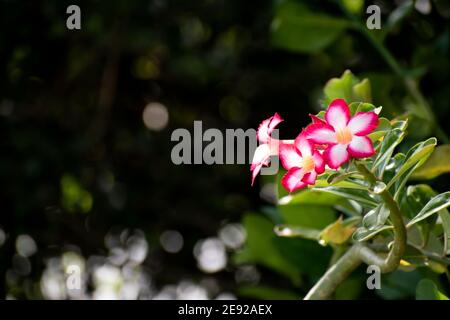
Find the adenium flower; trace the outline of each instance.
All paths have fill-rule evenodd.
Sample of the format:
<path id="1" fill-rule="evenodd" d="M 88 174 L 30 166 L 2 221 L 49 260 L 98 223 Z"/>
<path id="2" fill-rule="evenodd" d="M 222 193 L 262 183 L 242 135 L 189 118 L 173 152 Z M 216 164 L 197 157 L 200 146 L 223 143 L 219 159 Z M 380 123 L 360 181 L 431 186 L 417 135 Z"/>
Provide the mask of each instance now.
<path id="1" fill-rule="evenodd" d="M 283 121 L 283 119 L 276 112 L 273 116 L 263 121 L 259 126 L 257 133 L 257 138 L 260 144 L 255 151 L 251 165 L 252 177 L 252 186 L 255 178 L 257 176 L 263 166 L 268 166 L 270 162 L 270 156 L 274 155 L 278 155 L 280 140 L 271 138 L 271 133 L 279 123 Z"/>
<path id="2" fill-rule="evenodd" d="M 375 153 L 371 139 L 366 136 L 378 126 L 378 115 L 374 112 L 359 112 L 350 118 L 350 110 L 344 99 L 334 99 L 325 114 L 325 121 L 313 118 L 313 123 L 305 129 L 305 133 L 308 139 L 313 143 L 321 145 L 326 144 L 327 146 L 323 154 L 324 160 L 330 168 L 336 169 L 349 160 L 350 156 L 354 158 L 364 158 L 372 156 Z"/>
<path id="3" fill-rule="evenodd" d="M 308 184 L 312 185 L 316 182 L 317 175 L 323 173 L 325 169 L 325 163 L 320 153 L 314 149 L 313 143 L 308 140 L 304 132 L 303 132 L 295 139 L 294 144 L 281 144 L 279 154 L 283 166 L 288 172 L 283 177 L 281 181 L 282 185 L 290 192 L 303 188 Z"/>

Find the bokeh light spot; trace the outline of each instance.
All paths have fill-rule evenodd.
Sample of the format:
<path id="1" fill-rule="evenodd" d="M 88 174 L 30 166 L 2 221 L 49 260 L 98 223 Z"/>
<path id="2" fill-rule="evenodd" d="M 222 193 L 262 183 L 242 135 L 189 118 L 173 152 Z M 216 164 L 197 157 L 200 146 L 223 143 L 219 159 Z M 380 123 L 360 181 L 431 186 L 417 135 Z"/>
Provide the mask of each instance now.
<path id="1" fill-rule="evenodd" d="M 161 246 L 162 246 L 164 250 L 170 253 L 175 253 L 179 252 L 182 248 L 184 243 L 183 236 L 178 231 L 174 230 L 167 230 L 161 234 L 160 239 Z"/>
<path id="2" fill-rule="evenodd" d="M 37 246 L 34 240 L 31 236 L 30 236 L 26 234 L 22 235 L 19 235 L 16 240 L 16 249 L 18 254 L 23 257 L 29 257 L 33 255 L 37 250 Z"/>
<path id="3" fill-rule="evenodd" d="M 151 102 L 145 107 L 142 115 L 143 121 L 146 127 L 151 130 L 158 131 L 164 129 L 167 125 L 169 120 L 169 116 L 167 108 L 163 104 L 156 102 Z"/>

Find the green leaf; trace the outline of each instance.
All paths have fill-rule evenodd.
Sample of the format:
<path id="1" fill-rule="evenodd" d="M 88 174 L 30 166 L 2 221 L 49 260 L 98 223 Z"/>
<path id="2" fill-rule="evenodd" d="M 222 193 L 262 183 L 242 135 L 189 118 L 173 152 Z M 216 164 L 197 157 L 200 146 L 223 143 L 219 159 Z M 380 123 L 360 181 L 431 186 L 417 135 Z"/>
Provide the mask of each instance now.
<path id="1" fill-rule="evenodd" d="M 361 293 L 364 289 L 364 286 L 360 285 L 366 281 L 364 275 L 360 274 L 356 274 L 354 273 L 346 279 L 341 283 L 339 285 L 336 289 L 335 294 L 335 300 L 359 300 Z"/>
<path id="2" fill-rule="evenodd" d="M 344 197 L 348 199 L 354 200 L 367 207 L 372 208 L 377 207 L 378 203 L 368 192 L 367 190 L 363 189 L 354 189 L 342 187 L 329 186 L 331 187 L 322 187 L 324 188 L 317 187 L 313 189 L 322 192 L 326 192 Z"/>
<path id="3" fill-rule="evenodd" d="M 353 176 L 358 176 L 360 175 L 359 172 L 348 172 L 344 173 L 340 172 L 334 172 L 336 173 L 329 175 L 326 181 L 327 181 L 329 185 L 334 185 L 349 178 Z"/>
<path id="4" fill-rule="evenodd" d="M 372 171 L 375 170 L 375 174 L 378 178 L 382 178 L 386 167 L 390 160 L 393 153 L 395 149 L 400 143 L 403 139 L 405 135 L 404 131 L 400 129 L 394 129 L 386 133 L 384 137 L 379 149 L 376 157 L 373 164 Z"/>
<path id="5" fill-rule="evenodd" d="M 375 293 L 383 298 L 383 299 L 390 300 L 409 299 L 414 298 L 417 284 L 420 280 L 422 276 L 419 271 L 415 270 L 411 272 L 407 272 L 399 270 L 388 274 L 383 275 L 381 278 L 381 290 L 375 290 Z"/>
<path id="6" fill-rule="evenodd" d="M 329 194 L 309 189 L 304 189 L 302 191 L 282 197 L 278 202 L 279 205 L 305 204 L 309 204 L 324 205 L 332 206 L 342 198 L 333 194 Z"/>
<path id="7" fill-rule="evenodd" d="M 399 120 L 391 121 L 392 128 L 395 129 L 400 129 L 404 131 L 407 129 L 409 122 L 407 119 L 405 120 Z"/>
<path id="8" fill-rule="evenodd" d="M 320 237 L 320 230 L 292 225 L 288 225 L 282 224 L 284 225 L 278 225 L 274 227 L 274 231 L 278 236 L 283 237 L 298 237 L 311 240 L 319 241 Z"/>
<path id="9" fill-rule="evenodd" d="M 389 131 L 390 131 L 392 127 L 390 122 L 388 119 L 381 117 L 380 116 L 378 125 L 376 129 L 367 136 L 373 141 L 371 142 L 373 142 L 380 139 L 381 138 Z"/>
<path id="10" fill-rule="evenodd" d="M 275 240 L 276 236 L 273 231 L 273 226 L 271 222 L 265 218 L 256 214 L 250 213 L 244 215 L 242 222 L 247 234 L 247 238 L 245 246 L 243 250 L 238 252 L 234 257 L 234 261 L 238 264 L 249 263 L 255 263 L 260 264 L 278 272 L 288 277 L 297 284 L 300 283 L 300 276 L 299 271 L 294 264 L 293 264 L 281 254 Z"/>
<path id="11" fill-rule="evenodd" d="M 311 11 L 302 5 L 292 1 L 288 1 L 283 3 L 278 7 L 276 15 L 271 26 L 271 41 L 274 46 L 296 52 L 305 53 L 313 53 L 321 51 L 328 46 L 340 36 L 345 30 L 351 26 L 348 20 L 334 17 L 326 14 Z"/>
<path id="12" fill-rule="evenodd" d="M 332 206 L 328 206 L 309 204 L 291 204 L 287 205 L 279 205 L 278 208 L 285 224 L 295 225 L 308 228 L 320 229 L 321 230 L 336 219 L 336 215 L 335 211 Z"/>
<path id="13" fill-rule="evenodd" d="M 302 275 L 308 276 L 312 278 L 317 278 L 323 275 L 327 268 L 332 251 L 330 247 L 321 246 L 318 242 L 297 238 L 293 238 L 275 237 L 274 242 L 280 254 L 300 271 Z"/>
<path id="14" fill-rule="evenodd" d="M 351 180 L 337 181 L 339 182 L 332 181 L 333 184 L 330 184 L 328 181 L 329 176 L 323 175 L 316 180 L 315 186 L 319 188 L 328 187 L 332 187 L 330 186 L 337 187 L 347 189 L 363 190 L 367 189 L 365 185 L 361 181 L 356 179 Z M 334 176 L 334 173 L 330 175 Z M 311 189 L 314 190 L 314 188 Z"/>
<path id="15" fill-rule="evenodd" d="M 324 88 L 325 100 L 324 102 L 327 106 L 333 100 L 339 98 L 345 99 L 347 103 L 356 102 L 371 102 L 370 84 L 367 78 L 361 81 L 356 77 L 347 69 L 340 78 L 334 78 L 329 80 L 326 84 Z"/>
<path id="16" fill-rule="evenodd" d="M 429 217 L 430 216 L 435 213 L 450 206 L 450 191 L 438 195 L 432 198 L 423 208 L 407 225 L 407 227 L 409 227 L 418 222 Z"/>
<path id="17" fill-rule="evenodd" d="M 417 185 L 411 185 L 407 187 L 406 192 L 404 196 L 400 202 L 400 207 L 403 213 L 410 219 L 414 218 L 416 215 L 431 199 L 438 194 L 429 186 L 425 184 L 419 184 Z"/>
<path id="18" fill-rule="evenodd" d="M 368 112 L 373 111 L 377 113 L 379 113 L 380 112 L 382 107 L 376 108 L 373 104 L 365 102 L 352 102 L 349 104 L 349 108 L 351 116 L 355 115 L 356 113 L 363 112 Z M 357 84 L 353 87 L 355 88 L 361 84 L 363 82 L 367 84 L 368 79 L 364 79 L 360 84 Z"/>
<path id="19" fill-rule="evenodd" d="M 386 184 L 390 182 L 395 175 L 396 173 L 404 162 L 406 158 L 406 155 L 402 153 L 398 153 L 390 159 L 390 160 L 384 171 L 383 180 Z M 396 185 L 394 185 L 394 191 L 396 191 Z"/>
<path id="20" fill-rule="evenodd" d="M 361 82 L 354 85 L 353 88 L 353 92 L 356 97 L 360 98 L 361 101 L 368 102 L 372 101 L 371 86 L 369 79 L 365 78 Z M 374 109 L 373 108 L 366 110 L 365 111 L 364 107 L 368 107 L 363 105 L 361 109 L 357 110 L 357 112 L 364 112 L 371 111 Z"/>
<path id="21" fill-rule="evenodd" d="M 392 229 L 392 226 L 388 226 L 384 225 L 386 226 L 380 226 L 375 228 L 371 230 L 366 229 L 368 228 L 361 227 L 356 230 L 353 234 L 353 239 L 360 242 L 369 240 L 370 239 L 379 233 L 388 230 Z"/>
<path id="22" fill-rule="evenodd" d="M 363 207 L 357 202 L 353 200 L 344 198 L 341 198 L 334 206 L 335 209 L 346 214 L 347 215 L 352 216 L 356 218 L 361 219 L 360 217 L 363 211 Z"/>
<path id="23" fill-rule="evenodd" d="M 356 228 L 351 225 L 344 225 L 343 220 L 341 216 L 334 222 L 325 228 L 320 234 L 321 243 L 326 244 L 330 243 L 340 245 L 346 242 L 350 237 L 353 233 Z"/>
<path id="24" fill-rule="evenodd" d="M 435 283 L 432 281 L 428 279 L 422 279 L 418 284 L 416 290 L 416 299 L 419 300 L 449 300 L 449 298 L 439 291 Z"/>
<path id="25" fill-rule="evenodd" d="M 405 195 L 401 198 L 400 205 L 401 212 L 406 215 L 408 219 L 412 219 L 435 195 L 436 197 L 436 193 L 430 186 L 423 184 L 419 184 L 421 185 L 408 186 Z M 416 225 L 420 231 L 422 241 L 420 244 L 421 246 L 425 246 L 429 238 L 429 235 L 436 222 L 436 218 L 432 219 L 428 219 L 420 222 Z"/>
<path id="26" fill-rule="evenodd" d="M 401 267 L 405 269 L 405 265 L 404 261 L 411 265 L 407 266 L 406 265 L 406 269 L 414 268 L 418 266 L 422 267 L 426 266 L 429 261 L 427 257 L 423 255 L 423 254 L 420 250 L 415 247 L 411 245 L 407 245 L 405 252 L 403 256 L 399 267 Z"/>
<path id="27" fill-rule="evenodd" d="M 437 143 L 436 138 L 431 138 L 427 140 L 419 143 L 409 150 L 403 163 L 387 186 L 388 189 L 395 183 L 399 180 L 398 183 L 397 191 L 403 187 L 406 183 L 411 173 L 424 163 L 433 151 Z"/>
<path id="28" fill-rule="evenodd" d="M 434 152 L 424 164 L 422 167 L 417 170 L 412 174 L 411 178 L 420 180 L 424 179 L 433 179 L 438 176 L 442 174 L 449 173 L 450 171 L 450 145 L 440 145 L 442 146 L 437 146 Z"/>
<path id="29" fill-rule="evenodd" d="M 383 204 L 379 204 L 375 209 L 373 209 L 366 214 L 363 219 L 362 223 L 363 227 L 369 230 L 374 230 L 384 225 L 389 216 L 389 210 Z"/>

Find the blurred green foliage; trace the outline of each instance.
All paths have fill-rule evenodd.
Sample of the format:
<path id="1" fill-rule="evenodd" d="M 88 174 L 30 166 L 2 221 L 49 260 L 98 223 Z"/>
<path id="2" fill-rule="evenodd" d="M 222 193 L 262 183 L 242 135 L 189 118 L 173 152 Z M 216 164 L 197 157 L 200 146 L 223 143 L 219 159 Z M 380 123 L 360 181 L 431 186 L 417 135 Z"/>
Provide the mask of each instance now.
<path id="1" fill-rule="evenodd" d="M 38 0 L 0 3 L 0 60 L 0 128 L 2 153 L 0 157 L 1 205 L 0 227 L 7 235 L 0 249 L 0 296 L 11 294 L 17 298 L 40 298 L 38 283 L 44 269 L 43 261 L 71 249 L 87 256 L 105 253 L 105 236 L 111 227 L 142 229 L 151 248 L 144 265 L 157 287 L 186 278 L 201 279 L 205 276 L 196 266 L 192 251 L 196 240 L 215 235 L 222 224 L 242 218 L 251 243 L 236 255 L 236 263 L 258 264 L 261 287 L 236 283 L 235 270 L 232 266 L 214 275 L 220 286 L 242 296 L 262 298 L 302 296 L 325 270 L 332 253 L 330 248 L 305 239 L 279 239 L 272 231 L 274 223 L 301 223 L 312 230 L 321 229 L 339 218 L 333 206 L 355 213 L 361 210 L 339 202 L 339 197 L 314 196 L 315 204 L 294 198 L 296 208 L 280 205 L 277 210 L 264 209 L 266 216 L 257 213 L 264 204 L 258 188 L 250 188 L 248 166 L 174 166 L 170 159 L 170 132 L 179 127 L 191 129 L 193 120 L 204 120 L 204 126 L 222 128 L 251 128 L 278 110 L 285 118 L 297 119 L 297 127 L 281 127 L 281 136 L 293 136 L 309 122 L 308 114 L 320 111 L 331 96 L 360 97 L 382 107 L 386 116 L 409 118 L 409 137 L 404 142 L 404 150 L 431 135 L 448 136 L 449 100 L 449 27 L 450 7 L 446 1 L 430 1 L 431 11 L 418 10 L 412 1 L 378 1 L 382 11 L 382 29 L 368 37 L 357 25 L 365 23 L 367 1 L 260 1 L 256 4 L 244 1 L 181 1 L 175 0 L 101 1 L 81 1 L 82 30 L 69 32 L 65 26 L 67 1 Z M 32 269 L 22 274 L 15 269 L 15 238 L 24 233 L 32 235 L 40 250 L 28 259 Z M 160 131 L 149 130 L 141 120 L 144 107 L 155 100 L 167 106 L 170 123 Z M 400 270 L 385 280 L 401 284 L 390 291 L 383 289 L 382 298 L 414 298 L 416 270 L 404 277 Z M 177 229 L 183 234 L 185 245 L 181 252 L 171 255 L 161 248 L 159 237 L 165 229 Z M 448 191 L 448 168 L 439 162 L 436 169 L 429 170 L 426 163 L 416 175 L 418 180 L 444 173 L 430 184 L 436 191 Z M 343 298 L 374 298 L 373 293 L 360 290 L 352 277 L 339 294 Z M 352 82 L 351 92 L 340 92 L 341 82 Z M 332 78 L 324 94 L 323 85 Z M 348 68 L 355 74 L 343 74 Z M 363 269 L 353 277 L 364 275 Z"/>

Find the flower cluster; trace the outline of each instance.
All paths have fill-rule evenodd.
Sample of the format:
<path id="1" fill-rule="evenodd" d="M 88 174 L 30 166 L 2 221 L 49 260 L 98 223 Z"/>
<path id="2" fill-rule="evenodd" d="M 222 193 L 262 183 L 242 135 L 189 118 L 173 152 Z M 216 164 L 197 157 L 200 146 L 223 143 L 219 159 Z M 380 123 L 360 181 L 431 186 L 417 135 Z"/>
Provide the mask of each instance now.
<path id="1" fill-rule="evenodd" d="M 271 137 L 272 132 L 279 123 L 283 121 L 277 113 L 272 117 L 263 121 L 260 125 L 257 132 L 257 138 L 260 144 L 256 150 L 251 166 L 252 176 L 252 184 L 263 166 L 267 166 L 270 162 L 270 156 L 278 155 L 283 166 L 287 171 L 281 181 L 284 188 L 291 192 L 302 188 L 306 186 L 315 184 L 317 176 L 325 171 L 325 165 L 332 169 L 337 169 L 352 158 L 363 158 L 370 157 L 375 153 L 371 139 L 366 136 L 378 126 L 378 115 L 374 112 L 358 112 L 352 118 L 347 103 L 342 99 L 334 99 L 325 113 L 324 120 L 316 116 L 311 115 L 312 123 L 302 130 L 295 140 L 279 140 Z"/>

